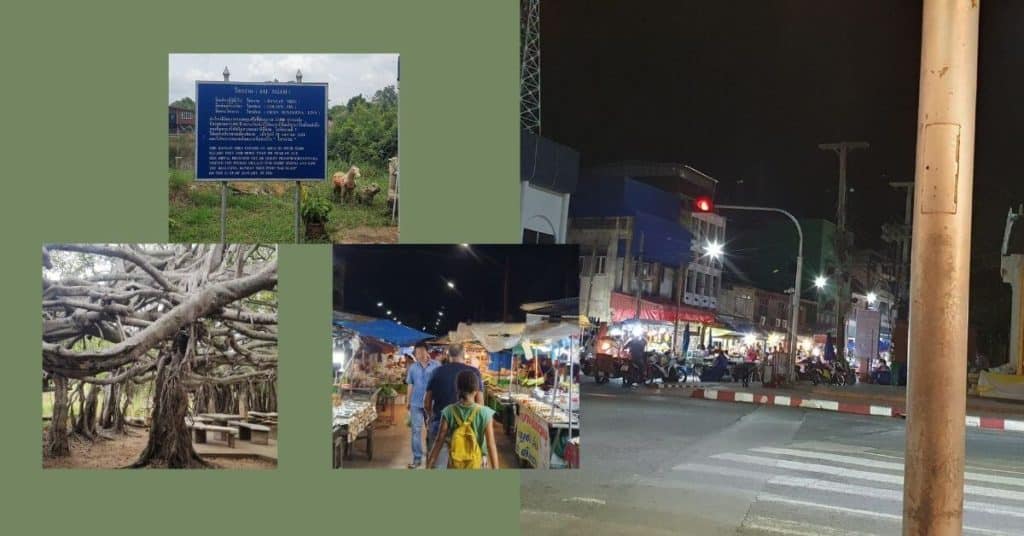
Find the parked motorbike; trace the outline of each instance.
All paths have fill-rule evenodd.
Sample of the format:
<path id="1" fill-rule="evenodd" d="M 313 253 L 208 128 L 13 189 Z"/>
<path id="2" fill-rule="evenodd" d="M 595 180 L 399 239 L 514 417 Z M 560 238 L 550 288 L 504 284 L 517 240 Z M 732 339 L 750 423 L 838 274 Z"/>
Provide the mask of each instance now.
<path id="1" fill-rule="evenodd" d="M 675 358 L 670 357 L 659 353 L 653 352 L 648 354 L 647 381 L 659 379 L 664 383 L 678 383 L 680 380 L 680 369 Z"/>

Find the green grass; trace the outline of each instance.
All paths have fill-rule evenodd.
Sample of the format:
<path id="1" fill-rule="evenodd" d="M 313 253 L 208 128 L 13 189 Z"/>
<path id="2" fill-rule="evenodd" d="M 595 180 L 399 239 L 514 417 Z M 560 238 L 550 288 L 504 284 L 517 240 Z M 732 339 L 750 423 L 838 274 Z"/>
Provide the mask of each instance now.
<path id="1" fill-rule="evenodd" d="M 226 235 L 227 242 L 259 243 L 294 242 L 294 183 L 289 183 L 281 195 L 265 194 L 242 194 L 228 191 Z M 168 177 L 169 199 L 169 237 L 171 242 L 216 242 L 220 240 L 220 184 L 196 184 L 192 178 L 192 173 L 171 170 Z M 387 175 L 380 170 L 361 167 L 362 177 L 358 182 L 359 187 L 375 182 L 381 189 L 371 206 L 359 205 L 354 202 L 344 205 L 335 202 L 326 227 L 335 242 L 344 241 L 353 229 L 363 227 L 377 228 L 390 226 L 390 215 L 386 212 L 387 192 Z M 329 181 L 303 184 L 303 190 L 317 189 L 330 198 L 331 190 Z M 348 165 L 332 164 L 330 174 L 342 168 L 347 171 Z"/>

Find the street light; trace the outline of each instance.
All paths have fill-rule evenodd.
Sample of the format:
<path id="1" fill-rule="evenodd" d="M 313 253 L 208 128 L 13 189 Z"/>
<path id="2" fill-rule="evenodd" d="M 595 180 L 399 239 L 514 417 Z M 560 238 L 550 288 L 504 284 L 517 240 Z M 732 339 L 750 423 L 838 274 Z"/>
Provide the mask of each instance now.
<path id="1" fill-rule="evenodd" d="M 438 311 L 438 316 L 441 317 L 439 316 L 444 316 L 444 315 L 443 311 Z"/>
<path id="2" fill-rule="evenodd" d="M 789 332 L 788 338 L 790 342 L 789 347 L 790 358 L 788 364 L 787 379 L 792 382 L 795 378 L 796 344 L 798 336 L 798 328 L 802 277 L 803 251 L 803 233 L 798 219 L 787 211 L 772 207 L 725 205 L 718 205 L 718 209 L 772 212 L 779 213 L 789 218 L 797 230 L 798 246 L 797 250 L 794 288 L 790 313 Z"/>
<path id="3" fill-rule="evenodd" d="M 827 283 L 827 277 L 819 275 L 815 278 L 814 282 L 814 286 L 818 289 L 824 289 Z"/>
<path id="4" fill-rule="evenodd" d="M 869 292 L 867 295 L 867 301 L 869 305 L 873 305 L 876 303 L 877 299 L 877 294 L 874 292 Z"/>
<path id="5" fill-rule="evenodd" d="M 383 302 L 377 302 L 377 307 L 379 308 L 383 307 Z"/>
<path id="6" fill-rule="evenodd" d="M 392 313 L 392 312 L 389 308 L 385 313 L 390 316 Z"/>
<path id="7" fill-rule="evenodd" d="M 724 249 L 724 245 L 716 241 L 709 241 L 705 247 L 705 254 L 715 260 L 717 260 L 723 255 Z"/>
<path id="8" fill-rule="evenodd" d="M 453 289 L 455 289 L 455 285 L 454 281 L 447 281 L 447 284 L 448 288 Z"/>

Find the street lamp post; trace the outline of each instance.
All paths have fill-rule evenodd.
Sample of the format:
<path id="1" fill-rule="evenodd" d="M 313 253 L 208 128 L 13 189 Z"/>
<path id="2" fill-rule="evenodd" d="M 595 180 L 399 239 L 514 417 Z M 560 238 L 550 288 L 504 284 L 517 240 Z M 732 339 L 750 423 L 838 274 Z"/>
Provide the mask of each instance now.
<path id="1" fill-rule="evenodd" d="M 798 249 L 796 261 L 796 270 L 791 308 L 791 319 L 789 325 L 789 361 L 787 369 L 787 378 L 790 382 L 795 381 L 795 368 L 798 334 L 798 325 L 801 290 L 802 271 L 803 234 L 798 219 L 786 210 L 770 207 L 727 205 L 718 205 L 718 209 L 774 212 L 782 214 L 789 218 L 796 228 L 798 236 Z"/>

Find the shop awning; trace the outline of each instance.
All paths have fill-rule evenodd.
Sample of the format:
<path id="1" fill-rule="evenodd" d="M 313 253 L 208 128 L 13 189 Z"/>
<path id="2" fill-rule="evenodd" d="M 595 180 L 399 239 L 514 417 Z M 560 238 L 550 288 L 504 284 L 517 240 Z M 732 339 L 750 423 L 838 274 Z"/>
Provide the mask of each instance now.
<path id="1" fill-rule="evenodd" d="M 525 327 L 524 323 L 460 323 L 455 332 L 449 332 L 449 340 L 454 343 L 474 341 L 478 342 L 489 352 L 497 352 L 514 347 L 520 342 Z"/>
<path id="2" fill-rule="evenodd" d="M 648 299 L 640 299 L 640 320 L 667 322 L 675 322 L 677 318 L 681 322 L 690 322 L 704 324 L 710 324 L 715 322 L 715 312 L 684 305 L 677 306 L 673 303 L 656 302 Z M 636 297 L 621 293 L 613 292 L 611 296 L 611 308 L 614 322 L 622 322 L 634 319 L 636 312 Z"/>
<path id="3" fill-rule="evenodd" d="M 334 324 L 350 329 L 365 337 L 372 337 L 397 346 L 409 346 L 417 342 L 433 338 L 433 335 L 416 330 L 387 319 L 357 320 L 335 319 Z"/>

